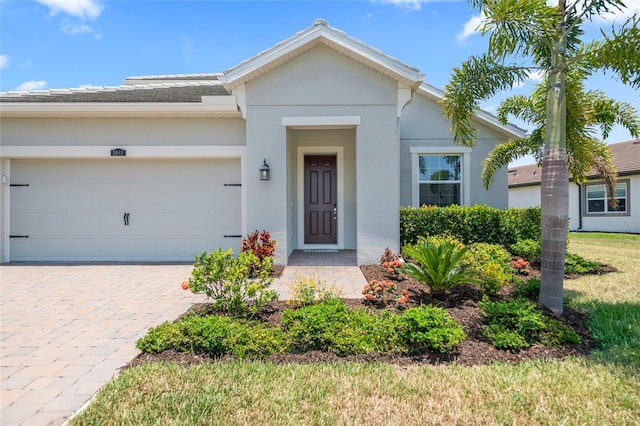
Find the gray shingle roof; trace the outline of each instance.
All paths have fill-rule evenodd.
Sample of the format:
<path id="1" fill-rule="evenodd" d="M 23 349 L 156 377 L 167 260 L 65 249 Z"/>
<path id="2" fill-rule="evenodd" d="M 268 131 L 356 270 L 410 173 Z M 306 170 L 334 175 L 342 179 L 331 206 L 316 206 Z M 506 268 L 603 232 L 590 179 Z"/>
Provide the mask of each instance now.
<path id="1" fill-rule="evenodd" d="M 224 96 L 229 94 L 223 86 L 216 80 L 196 80 L 187 77 L 184 81 L 161 82 L 164 76 L 158 76 L 158 83 L 136 85 L 132 84 L 117 86 L 25 91 L 4 92 L 0 93 L 0 102 L 5 103 L 13 102 L 30 103 L 52 102 L 67 103 L 147 103 L 166 102 L 170 103 L 195 102 L 201 102 L 203 96 Z"/>
<path id="2" fill-rule="evenodd" d="M 617 169 L 618 175 L 640 174 L 640 138 L 608 145 L 613 153 L 613 161 Z M 535 185 L 539 185 L 541 181 L 541 168 L 536 164 L 525 165 L 509 168 L 508 173 L 508 181 L 509 187 L 513 187 Z M 598 177 L 594 169 L 586 176 L 591 177 Z"/>

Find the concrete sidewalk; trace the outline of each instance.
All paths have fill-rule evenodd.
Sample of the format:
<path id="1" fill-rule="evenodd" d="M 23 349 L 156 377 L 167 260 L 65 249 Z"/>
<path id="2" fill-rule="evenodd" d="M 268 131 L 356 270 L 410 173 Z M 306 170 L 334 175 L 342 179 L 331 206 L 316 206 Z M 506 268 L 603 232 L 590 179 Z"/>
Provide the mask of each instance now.
<path id="1" fill-rule="evenodd" d="M 119 369 L 140 353 L 134 344 L 150 327 L 173 320 L 195 303 L 207 301 L 205 297 L 181 289 L 179 284 L 190 276 L 191 265 L 30 265 L 10 264 L 0 266 L 1 326 L 0 335 L 1 425 L 60 425 L 75 413 L 106 383 L 118 374 Z M 272 286 L 285 299 L 289 297 L 288 284 L 298 274 L 317 277 L 327 283 L 342 286 L 346 297 L 358 297 L 365 280 L 357 266 L 307 266 L 288 266 Z"/>

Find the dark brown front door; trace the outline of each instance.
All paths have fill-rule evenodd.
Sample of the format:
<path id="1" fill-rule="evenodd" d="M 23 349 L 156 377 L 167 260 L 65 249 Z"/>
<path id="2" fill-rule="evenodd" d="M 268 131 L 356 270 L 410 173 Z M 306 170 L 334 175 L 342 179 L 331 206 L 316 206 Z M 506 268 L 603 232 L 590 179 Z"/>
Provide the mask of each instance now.
<path id="1" fill-rule="evenodd" d="M 337 194 L 337 171 L 335 155 L 314 155 L 305 157 L 305 189 L 304 193 L 305 201 L 305 244 L 337 244 Z"/>

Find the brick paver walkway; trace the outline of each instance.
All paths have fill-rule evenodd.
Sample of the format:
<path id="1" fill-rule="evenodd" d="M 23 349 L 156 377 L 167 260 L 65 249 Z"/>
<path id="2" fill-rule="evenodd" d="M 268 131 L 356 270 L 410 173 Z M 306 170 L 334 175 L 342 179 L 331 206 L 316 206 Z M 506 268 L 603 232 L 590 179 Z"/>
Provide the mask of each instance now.
<path id="1" fill-rule="evenodd" d="M 0 265 L 0 371 L 1 375 L 0 422 L 3 426 L 16 425 L 61 425 L 76 412 L 107 382 L 117 374 L 118 370 L 139 354 L 134 343 L 152 326 L 174 319 L 188 309 L 191 304 L 205 301 L 204 296 L 181 290 L 180 283 L 189 277 L 192 265 L 11 265 Z M 294 266 L 286 268 L 281 279 L 276 280 L 272 287 L 280 292 L 282 298 L 288 297 L 288 282 L 298 274 L 309 276 L 314 274 L 327 283 L 342 286 L 346 297 L 358 297 L 365 279 L 356 266 Z"/>

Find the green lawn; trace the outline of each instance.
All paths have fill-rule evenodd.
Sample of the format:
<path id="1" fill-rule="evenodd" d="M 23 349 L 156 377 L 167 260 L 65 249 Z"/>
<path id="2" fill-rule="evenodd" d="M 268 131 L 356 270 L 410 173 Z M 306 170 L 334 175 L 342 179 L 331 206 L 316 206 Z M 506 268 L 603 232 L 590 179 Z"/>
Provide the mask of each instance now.
<path id="1" fill-rule="evenodd" d="M 223 362 L 186 368 L 169 364 L 151 364 L 127 370 L 102 389 L 93 403 L 72 421 L 72 425 L 93 424 L 218 424 L 222 425 L 339 424 L 389 425 L 394 424 L 557 424 L 638 425 L 640 412 L 640 235 L 571 234 L 569 250 L 587 258 L 614 265 L 620 272 L 565 281 L 569 305 L 591 312 L 593 332 L 603 347 L 589 358 L 523 362 L 517 365 L 497 364 L 476 367 L 444 366 L 402 367 L 389 365 L 344 363 L 278 366 L 268 363 L 241 361 Z"/>

